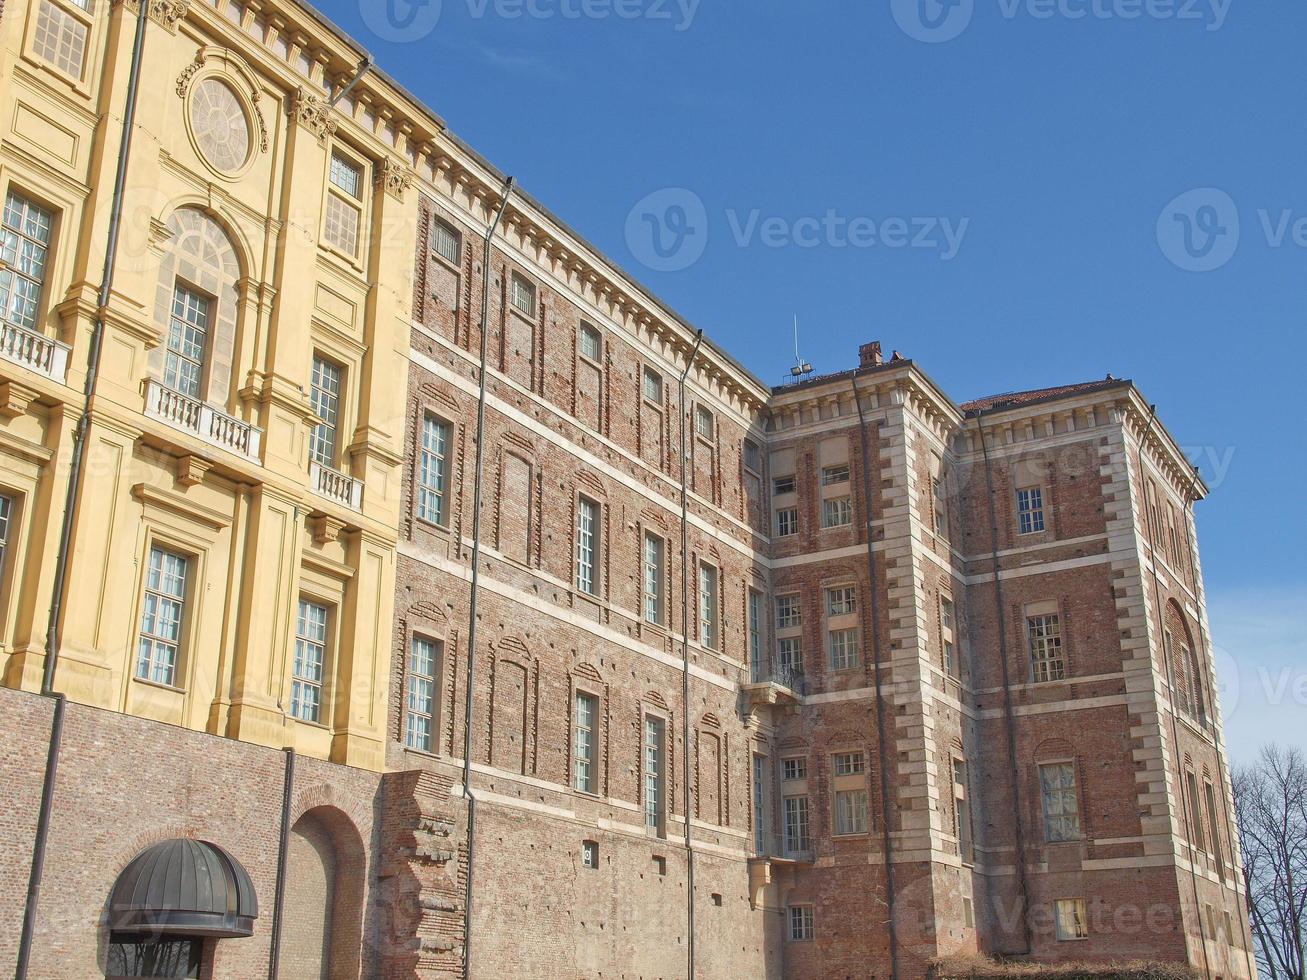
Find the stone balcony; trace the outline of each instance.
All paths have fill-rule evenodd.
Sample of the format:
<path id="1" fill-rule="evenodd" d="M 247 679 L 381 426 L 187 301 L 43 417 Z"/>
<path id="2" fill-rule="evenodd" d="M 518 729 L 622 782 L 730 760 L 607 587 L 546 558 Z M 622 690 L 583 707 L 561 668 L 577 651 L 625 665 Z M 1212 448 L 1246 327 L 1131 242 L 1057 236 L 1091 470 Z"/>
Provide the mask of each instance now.
<path id="1" fill-rule="evenodd" d="M 333 468 L 322 465 L 314 460 L 310 462 L 310 481 L 312 490 L 319 495 L 353 511 L 361 511 L 362 495 L 363 487 L 362 482 Z"/>
<path id="2" fill-rule="evenodd" d="M 181 431 L 188 432 L 205 442 L 253 462 L 258 462 L 260 458 L 262 430 L 242 421 L 211 405 L 171 389 L 153 378 L 146 382 L 145 399 L 145 414 Z"/>
<path id="3" fill-rule="evenodd" d="M 763 706 L 800 704 L 804 693 L 804 677 L 802 673 L 786 665 L 777 663 L 754 663 L 751 669 L 750 680 L 741 686 L 741 694 L 748 711 Z"/>
<path id="4" fill-rule="evenodd" d="M 70 347 L 64 343 L 48 338 L 41 334 L 4 321 L 0 326 L 0 357 L 63 384 L 66 379 Z"/>

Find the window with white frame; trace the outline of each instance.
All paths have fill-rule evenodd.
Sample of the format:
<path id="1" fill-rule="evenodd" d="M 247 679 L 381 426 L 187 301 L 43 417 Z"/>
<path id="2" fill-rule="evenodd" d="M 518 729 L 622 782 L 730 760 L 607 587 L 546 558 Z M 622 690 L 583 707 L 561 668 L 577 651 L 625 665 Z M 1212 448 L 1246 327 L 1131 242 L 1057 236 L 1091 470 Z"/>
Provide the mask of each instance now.
<path id="1" fill-rule="evenodd" d="M 1086 901 L 1083 897 L 1055 900 L 1055 918 L 1056 936 L 1059 941 L 1085 940 L 1089 934 Z"/>
<path id="2" fill-rule="evenodd" d="M 1061 625 L 1059 616 L 1055 614 L 1028 616 L 1027 624 L 1032 673 L 1032 679 L 1036 682 L 1056 681 L 1065 679 L 1065 659 L 1063 654 Z"/>
<path id="3" fill-rule="evenodd" d="M 1017 490 L 1019 533 L 1026 534 L 1041 532 L 1045 530 L 1045 520 L 1042 487 L 1032 487 Z"/>
<path id="4" fill-rule="evenodd" d="M 786 637 L 778 640 L 778 655 L 780 665 L 783 669 L 797 673 L 803 673 L 803 663 L 801 647 L 801 639 L 797 637 Z"/>
<path id="5" fill-rule="evenodd" d="M 324 207 L 323 237 L 327 243 L 351 257 L 358 257 L 362 211 L 364 174 L 363 167 L 336 149 L 331 153 L 328 190 Z"/>
<path id="6" fill-rule="evenodd" d="M 598 329 L 589 323 L 582 322 L 579 327 L 578 338 L 578 345 L 579 353 L 584 357 L 596 363 L 601 362 L 603 347 L 602 335 Z"/>
<path id="7" fill-rule="evenodd" d="M 409 659 L 406 681 L 406 734 L 405 741 L 408 748 L 430 753 L 433 749 L 437 667 L 439 660 L 439 647 L 436 641 L 414 635 L 410 644 Z"/>
<path id="8" fill-rule="evenodd" d="M 833 760 L 833 771 L 836 776 L 843 776 L 856 775 L 865 773 L 865 755 L 861 752 L 836 753 Z"/>
<path id="9" fill-rule="evenodd" d="M 782 779 L 785 781 L 792 781 L 806 779 L 807 775 L 806 761 L 806 757 L 791 757 L 782 760 Z"/>
<path id="10" fill-rule="evenodd" d="M 854 628 L 829 631 L 829 656 L 830 670 L 835 671 L 857 668 L 859 661 L 858 630 Z"/>
<path id="11" fill-rule="evenodd" d="M 1074 764 L 1070 762 L 1043 763 L 1038 766 L 1044 824 L 1045 840 L 1051 843 L 1075 841 L 1081 837 L 1077 789 Z"/>
<path id="12" fill-rule="evenodd" d="M 37 331 L 41 296 L 45 278 L 53 221 L 53 214 L 11 190 L 7 193 L 0 228 L 0 319 L 28 330 Z"/>
<path id="13" fill-rule="evenodd" d="M 663 381 L 661 375 L 651 368 L 646 366 L 642 373 L 642 393 L 644 398 L 661 405 L 663 396 Z"/>
<path id="14" fill-rule="evenodd" d="M 788 856 L 811 850 L 811 844 L 809 814 L 809 798 L 805 795 L 784 796 L 782 803 L 782 818 L 784 851 Z"/>
<path id="15" fill-rule="evenodd" d="M 643 746 L 644 782 L 644 811 L 646 828 L 662 835 L 664 828 L 663 812 L 664 802 L 664 739 L 665 725 L 663 719 L 652 715 L 646 715 L 644 721 Z"/>
<path id="16" fill-rule="evenodd" d="M 762 594 L 756 590 L 750 589 L 747 596 L 748 630 L 749 654 L 754 681 L 762 680 L 764 664 Z"/>
<path id="17" fill-rule="evenodd" d="M 647 622 L 657 625 L 664 625 L 665 539 L 653 533 L 647 531 L 644 536 L 643 559 L 644 605 L 644 617 Z"/>
<path id="18" fill-rule="evenodd" d="M 837 485 L 849 482 L 850 476 L 850 469 L 848 463 L 829 466 L 823 468 L 821 474 L 821 481 L 823 486 L 828 486 Z"/>
<path id="19" fill-rule="evenodd" d="M 583 496 L 577 498 L 576 525 L 576 588 L 589 595 L 596 595 L 598 590 L 596 570 L 598 555 L 599 504 Z"/>
<path id="20" fill-rule="evenodd" d="M 37 20 L 33 43 L 33 53 L 39 58 L 49 63 L 67 75 L 79 80 L 82 76 L 89 33 L 88 23 L 53 0 L 40 0 L 37 11 Z M 75 5 L 85 10 L 87 3 L 71 0 Z"/>
<path id="21" fill-rule="evenodd" d="M 300 598 L 296 626 L 290 715 L 300 720 L 316 723 L 321 722 L 323 693 L 326 673 L 329 609 L 326 605 Z"/>
<path id="22" fill-rule="evenodd" d="M 955 616 L 953 599 L 945 595 L 941 595 L 940 602 L 941 641 L 943 665 L 946 672 L 949 676 L 956 677 L 960 676 L 960 670 L 955 643 Z"/>
<path id="23" fill-rule="evenodd" d="M 788 937 L 790 941 L 811 941 L 815 938 L 814 907 L 806 906 L 790 906 L 788 912 Z"/>
<path id="24" fill-rule="evenodd" d="M 773 479 L 773 494 L 776 496 L 783 496 L 797 492 L 797 487 L 796 478 L 793 474 L 778 476 Z"/>
<path id="25" fill-rule="evenodd" d="M 856 600 L 856 586 L 841 586 L 827 590 L 827 610 L 829 616 L 839 616 L 852 614 L 856 612 L 857 605 Z"/>
<path id="26" fill-rule="evenodd" d="M 767 758 L 755 752 L 752 756 L 752 788 L 751 798 L 753 814 L 754 846 L 755 852 L 762 853 L 766 848 L 767 798 Z"/>
<path id="27" fill-rule="evenodd" d="M 707 440 L 713 440 L 715 429 L 715 418 L 710 409 L 702 405 L 697 405 L 695 413 L 695 431 L 698 436 Z"/>
<path id="28" fill-rule="evenodd" d="M 852 524 L 853 516 L 851 497 L 836 497 L 823 500 L 822 522 L 824 528 L 831 528 L 847 526 Z"/>
<path id="29" fill-rule="evenodd" d="M 136 676 L 140 679 L 175 687 L 180 657 L 187 592 L 189 563 L 186 557 L 157 546 L 152 546 L 148 558 L 138 641 Z"/>
<path id="30" fill-rule="evenodd" d="M 835 794 L 835 835 L 863 834 L 867 832 L 867 789 L 853 789 L 851 790 L 837 790 Z"/>
<path id="31" fill-rule="evenodd" d="M 799 515 L 798 508 L 781 508 L 776 510 L 776 533 L 778 537 L 792 536 L 798 533 L 799 525 Z"/>
<path id="32" fill-rule="evenodd" d="M 776 601 L 776 619 L 778 629 L 787 629 L 800 627 L 802 623 L 802 608 L 800 596 L 796 594 L 777 596 Z"/>
<path id="33" fill-rule="evenodd" d="M 423 419 L 419 460 L 418 483 L 418 516 L 421 520 L 438 525 L 446 525 L 449 517 L 447 494 L 449 467 L 449 447 L 451 428 L 449 423 L 427 413 Z"/>
<path id="34" fill-rule="evenodd" d="M 574 788 L 578 791 L 594 795 L 597 785 L 597 776 L 595 762 L 595 732 L 597 699 L 592 694 L 577 692 L 575 699 L 574 742 Z"/>
<path id="35" fill-rule="evenodd" d="M 460 262 L 461 252 L 461 234 L 451 226 L 440 219 L 433 221 L 432 246 L 434 252 L 449 263 L 457 266 Z"/>
<path id="36" fill-rule="evenodd" d="M 343 367 L 320 356 L 313 357 L 310 397 L 311 407 L 321 421 L 312 431 L 310 438 L 310 458 L 324 467 L 332 468 L 336 466 L 343 374 Z"/>
<path id="37" fill-rule="evenodd" d="M 163 380 L 168 387 L 190 398 L 199 398 L 201 394 L 213 300 L 178 281 L 175 285 L 169 328 Z"/>
<path id="38" fill-rule="evenodd" d="M 703 646 L 713 650 L 719 646 L 718 591 L 719 574 L 717 567 L 700 562 L 698 582 L 700 641 Z"/>
<path id="39" fill-rule="evenodd" d="M 510 288 L 509 297 L 511 306 L 518 311 L 528 317 L 534 317 L 536 308 L 536 285 L 518 272 L 513 272 L 510 279 Z"/>

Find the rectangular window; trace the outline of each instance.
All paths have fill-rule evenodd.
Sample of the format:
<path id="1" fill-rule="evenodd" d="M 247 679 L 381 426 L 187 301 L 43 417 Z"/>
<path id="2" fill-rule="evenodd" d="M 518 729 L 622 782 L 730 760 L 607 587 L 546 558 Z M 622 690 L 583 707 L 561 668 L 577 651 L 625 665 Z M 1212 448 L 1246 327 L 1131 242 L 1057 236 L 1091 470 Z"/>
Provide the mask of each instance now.
<path id="1" fill-rule="evenodd" d="M 783 508 L 776 511 L 776 534 L 780 537 L 791 536 L 798 533 L 799 520 L 797 508 Z"/>
<path id="2" fill-rule="evenodd" d="M 314 429 L 310 438 L 310 457 L 324 467 L 334 468 L 336 463 L 340 402 L 343 370 L 339 365 L 316 355 L 313 360 L 310 399 L 314 412 L 322 421 Z"/>
<path id="3" fill-rule="evenodd" d="M 77 79 L 81 78 L 88 35 L 88 28 L 84 23 L 49 0 L 41 0 L 34 39 L 34 53 L 63 72 Z"/>
<path id="4" fill-rule="evenodd" d="M 0 225 L 0 319 L 28 330 L 37 330 L 41 295 L 44 282 L 54 215 L 32 203 L 11 190 L 7 195 Z"/>
<path id="5" fill-rule="evenodd" d="M 511 277 L 510 284 L 510 302 L 513 307 L 523 314 L 529 317 L 534 317 L 536 306 L 536 286 L 520 273 L 514 272 Z"/>
<path id="6" fill-rule="evenodd" d="M 807 774 L 806 765 L 806 758 L 802 757 L 786 758 L 782 762 L 782 776 L 783 780 L 788 781 L 806 779 Z"/>
<path id="7" fill-rule="evenodd" d="M 598 869 L 599 865 L 599 847 L 597 842 L 591 841 L 584 841 L 582 847 L 582 864 L 584 868 L 592 870 Z"/>
<path id="8" fill-rule="evenodd" d="M 1214 788 L 1212 782 L 1205 782 L 1204 789 L 1207 808 L 1208 823 L 1211 831 L 1211 852 L 1215 859 L 1218 876 L 1224 878 L 1225 870 L 1223 848 L 1218 830 L 1218 826 L 1216 801 Z M 0 572 L 3 572 L 3 562 L 0 560 Z"/>
<path id="9" fill-rule="evenodd" d="M 448 518 L 447 501 L 450 425 L 431 415 L 426 415 L 423 420 L 421 446 L 419 457 L 418 518 L 433 524 L 446 525 Z"/>
<path id="10" fill-rule="evenodd" d="M 1065 663 L 1062 647 L 1062 638 L 1059 615 L 1054 614 L 1028 617 L 1028 632 L 1033 682 L 1057 681 L 1065 679 Z"/>
<path id="11" fill-rule="evenodd" d="M 1186 772 L 1186 782 L 1189 799 L 1189 814 L 1191 825 L 1190 843 L 1196 850 L 1205 850 L 1206 845 L 1196 777 L 1193 772 Z"/>
<path id="12" fill-rule="evenodd" d="M 781 629 L 796 628 L 802 626 L 802 611 L 800 597 L 796 594 L 776 597 L 777 627 Z"/>
<path id="13" fill-rule="evenodd" d="M 717 649 L 719 640 L 718 619 L 718 571 L 716 567 L 701 562 L 699 570 L 699 604 L 700 640 L 702 645 L 710 649 Z"/>
<path id="14" fill-rule="evenodd" d="M 796 479 L 794 475 L 778 476 L 773 481 L 773 494 L 777 496 L 781 496 L 797 492 Z"/>
<path id="15" fill-rule="evenodd" d="M 157 683 L 171 686 L 175 685 L 181 642 L 181 634 L 185 608 L 188 571 L 188 559 L 159 547 L 152 547 L 149 555 L 138 645 L 136 677 Z"/>
<path id="16" fill-rule="evenodd" d="M 778 651 L 780 666 L 786 670 L 795 673 L 803 673 L 803 667 L 800 637 L 791 637 L 778 640 Z"/>
<path id="17" fill-rule="evenodd" d="M 822 485 L 825 486 L 837 485 L 849 482 L 850 476 L 850 469 L 847 463 L 823 468 L 821 476 Z"/>
<path id="18" fill-rule="evenodd" d="M 851 497 L 823 499 L 823 528 L 830 528 L 847 526 L 853 523 Z"/>
<path id="19" fill-rule="evenodd" d="M 199 398 L 203 376 L 212 300 L 182 284 L 175 284 L 163 380 L 168 387 L 190 398 Z"/>
<path id="20" fill-rule="evenodd" d="M 645 715 L 643 748 L 644 756 L 644 801 L 645 823 L 647 828 L 661 834 L 663 830 L 663 765 L 664 723 L 661 718 Z"/>
<path id="21" fill-rule="evenodd" d="M 596 575 L 599 511 L 599 504 L 584 497 L 579 497 L 576 518 L 576 586 L 578 590 L 591 595 L 597 594 L 597 579 Z"/>
<path id="22" fill-rule="evenodd" d="M 789 931 L 789 941 L 811 941 L 815 938 L 814 909 L 810 906 L 791 906 L 788 911 Z"/>
<path id="23" fill-rule="evenodd" d="M 329 609 L 325 605 L 301 599 L 299 603 L 296 629 L 291 706 L 290 715 L 295 718 L 315 723 L 321 722 L 323 691 L 326 663 Z"/>
<path id="24" fill-rule="evenodd" d="M 807 796 L 788 796 L 783 799 L 783 818 L 784 846 L 786 855 L 794 855 L 809 851 L 811 847 L 809 827 L 809 801 Z"/>
<path id="25" fill-rule="evenodd" d="M 575 747 L 574 770 L 574 784 L 577 791 L 595 794 L 597 782 L 594 762 L 595 746 L 594 734 L 596 711 L 596 697 L 579 692 L 576 696 L 574 743 Z"/>
<path id="26" fill-rule="evenodd" d="M 857 775 L 865 773 L 865 757 L 862 752 L 836 753 L 833 762 L 834 775 L 839 776 Z"/>
<path id="27" fill-rule="evenodd" d="M 651 533 L 646 533 L 644 537 L 643 565 L 644 569 L 644 617 L 647 622 L 662 626 L 664 620 L 663 587 L 665 577 L 665 542 L 663 538 Z"/>
<path id="28" fill-rule="evenodd" d="M 756 853 L 764 853 L 766 849 L 766 782 L 767 762 L 766 757 L 755 753 L 752 757 L 752 802 L 753 810 L 754 848 Z"/>
<path id="29" fill-rule="evenodd" d="M 833 616 L 849 615 L 856 612 L 856 588 L 852 586 L 845 586 L 827 590 L 827 607 L 828 615 Z"/>
<path id="30" fill-rule="evenodd" d="M 840 791 L 835 792 L 835 835 L 863 834 L 867 832 L 867 791 L 863 789 Z"/>
<path id="31" fill-rule="evenodd" d="M 649 367 L 644 367 L 642 375 L 642 390 L 644 398 L 661 405 L 663 394 L 663 383 L 661 375 Z"/>
<path id="32" fill-rule="evenodd" d="M 1058 899 L 1055 903 L 1056 937 L 1060 941 L 1079 940 L 1088 939 L 1088 929 L 1086 901 L 1080 897 L 1075 899 Z"/>
<path id="33" fill-rule="evenodd" d="M 958 839 L 960 859 L 965 863 L 972 863 L 974 859 L 971 812 L 969 800 L 966 762 L 960 759 L 953 759 L 953 775 L 955 810 L 955 833 Z"/>
<path id="34" fill-rule="evenodd" d="M 940 601 L 941 643 L 944 669 L 948 675 L 955 678 L 960 676 L 960 665 L 957 658 L 955 644 L 955 618 L 953 601 L 948 596 L 941 596 Z"/>
<path id="35" fill-rule="evenodd" d="M 432 240 L 432 246 L 437 255 L 454 265 L 459 265 L 461 252 L 461 237 L 460 233 L 441 220 L 436 220 L 433 227 Z"/>
<path id="36" fill-rule="evenodd" d="M 352 257 L 358 255 L 362 211 L 360 206 L 363 176 L 362 168 L 338 152 L 332 152 L 329 175 L 330 183 L 324 209 L 324 239 L 331 245 Z"/>
<path id="37" fill-rule="evenodd" d="M 0 494 L 0 584 L 3 584 L 4 576 L 6 571 L 10 532 L 10 525 L 14 507 L 13 499 L 6 495 Z"/>
<path id="38" fill-rule="evenodd" d="M 411 643 L 406 686 L 406 747 L 426 752 L 433 751 L 436 675 L 438 648 L 435 641 L 414 636 Z"/>
<path id="39" fill-rule="evenodd" d="M 762 595 L 758 591 L 750 589 L 748 593 L 748 634 L 750 658 L 753 677 L 756 682 L 762 680 L 764 664 L 762 627 Z"/>
<path id="40" fill-rule="evenodd" d="M 360 199 L 362 183 L 362 169 L 357 165 L 338 152 L 332 152 L 330 164 L 330 181 L 333 186 L 356 200 Z"/>
<path id="41" fill-rule="evenodd" d="M 1042 764 L 1038 767 L 1043 810 L 1045 840 L 1051 843 L 1075 841 L 1081 838 L 1079 811 L 1074 764 L 1069 762 Z"/>
<path id="42" fill-rule="evenodd" d="M 761 474 L 761 453 L 759 445 L 751 440 L 745 440 L 743 444 L 743 464 L 745 469 L 755 474 Z"/>
<path id="43" fill-rule="evenodd" d="M 1045 530 L 1045 523 L 1042 488 L 1035 487 L 1018 490 L 1017 494 L 1019 525 L 1019 533 L 1024 534 L 1037 533 Z"/>
<path id="44" fill-rule="evenodd" d="M 591 361 L 598 362 L 602 361 L 602 336 L 598 329 L 587 323 L 582 323 L 579 329 L 578 346 L 580 354 Z"/>
<path id="45" fill-rule="evenodd" d="M 703 405 L 696 406 L 695 419 L 695 432 L 700 437 L 709 440 L 713 439 L 715 428 L 715 419 L 713 413 Z"/>
<path id="46" fill-rule="evenodd" d="M 829 652 L 830 670 L 835 671 L 856 668 L 859 662 L 858 633 L 856 628 L 832 630 L 829 635 Z"/>

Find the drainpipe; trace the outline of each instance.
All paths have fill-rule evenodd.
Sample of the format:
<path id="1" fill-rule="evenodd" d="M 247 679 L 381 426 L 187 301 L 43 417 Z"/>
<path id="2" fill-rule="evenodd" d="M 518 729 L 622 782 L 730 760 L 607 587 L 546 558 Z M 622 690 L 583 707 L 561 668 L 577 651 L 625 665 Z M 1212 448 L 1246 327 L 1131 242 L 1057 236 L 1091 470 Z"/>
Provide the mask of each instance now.
<path id="1" fill-rule="evenodd" d="M 1153 539 L 1153 525 L 1147 510 L 1147 496 L 1145 488 L 1145 522 L 1149 529 L 1149 565 L 1153 584 L 1158 634 L 1163 637 L 1162 648 L 1171 705 L 1170 720 L 1172 742 L 1177 754 L 1178 793 L 1188 836 L 1190 875 L 1195 917 L 1198 924 L 1198 941 L 1203 954 L 1204 973 L 1209 979 L 1212 975 L 1207 949 L 1207 941 L 1198 891 L 1196 864 L 1196 848 L 1193 839 L 1194 816 L 1190 810 L 1182 758 L 1179 754 L 1178 726 L 1176 720 L 1176 692 L 1173 656 L 1168 656 L 1165 649 L 1165 615 L 1156 563 L 1157 544 Z M 1144 456 L 1147 441 L 1156 421 L 1156 404 L 1149 406 L 1149 420 L 1139 444 L 1141 478 L 1148 480 L 1144 471 Z M 1189 936 L 1186 930 L 1186 945 Z M 1180 920 L 1183 926 L 1183 913 Z"/>
<path id="2" fill-rule="evenodd" d="M 1230 817 L 1226 792 L 1226 774 L 1224 762 L 1218 746 L 1216 760 L 1221 791 L 1222 817 L 1229 847 L 1232 878 L 1239 871 L 1234 865 L 1235 836 Z M 1205 598 L 1199 579 L 1196 556 L 1197 552 L 1196 539 L 1186 521 L 1186 541 L 1188 546 L 1190 571 L 1196 598 L 1205 605 Z M 1248 916 L 1239 916 L 1244 925 L 1241 929 L 1249 978 L 1255 975 L 1251 952 L 1252 941 L 1248 931 Z M 1192 514 L 1197 500 L 1196 489 L 1200 476 L 1198 467 L 1194 466 L 1192 480 L 1186 496 L 1185 510 Z M 1216 678 L 1213 672 L 1208 678 L 1209 699 L 1213 715 L 1212 721 L 1213 739 L 1215 743 Z M 1198 618 L 1199 633 L 1205 660 L 1207 655 L 1208 639 L 1201 614 Z M 1222 889 L 1225 890 L 1225 880 L 1222 874 Z M 1218 850 L 1220 846 L 1218 838 L 1215 842 Z M 1238 898 L 1236 890 L 1235 895 L 1237 906 Z"/>
<path id="3" fill-rule="evenodd" d="M 284 749 L 285 763 L 278 858 L 276 874 L 273 914 L 270 937 L 268 980 L 277 980 L 279 972 L 279 963 L 287 872 L 291 810 L 295 777 L 296 751 L 292 746 Z"/>
<path id="4" fill-rule="evenodd" d="M 984 410 L 977 414 L 977 428 L 980 438 L 984 462 L 990 524 L 991 564 L 994 586 L 1000 661 L 1003 674 L 1004 706 L 1008 760 L 1013 783 L 1012 808 L 1018 881 L 1018 895 L 1021 906 L 1022 934 L 1025 949 L 1021 955 L 1030 955 L 1033 945 L 1030 917 L 1024 826 L 1020 801 L 1020 773 L 1018 762 L 1006 630 L 1006 615 L 1001 582 L 999 554 L 999 541 L 994 493 L 993 471 L 983 424 Z"/>
<path id="5" fill-rule="evenodd" d="M 105 327 L 105 312 L 110 300 L 115 272 L 127 173 L 148 15 L 144 2 L 138 10 L 118 160 L 116 170 L 102 280 L 89 348 L 81 411 L 74 430 L 71 461 L 59 539 L 48 624 L 41 694 L 55 700 L 41 801 L 15 972 L 15 980 L 26 980 L 38 908 L 63 729 L 65 698 L 53 690 L 60 649 L 62 608 L 66 591 L 73 527 L 81 495 L 82 469 L 91 418 L 91 401 L 96 387 Z"/>
<path id="6" fill-rule="evenodd" d="M 686 383 L 703 339 L 703 330 L 699 329 L 679 382 L 680 422 L 680 483 L 682 547 L 682 620 L 683 702 L 682 719 L 683 741 L 683 796 L 685 803 L 684 840 L 687 857 L 687 951 L 689 980 L 695 979 L 695 869 L 691 835 L 690 779 L 690 707 L 689 616 L 689 541 L 688 518 L 687 449 Z"/>
<path id="7" fill-rule="evenodd" d="M 513 177 L 508 177 L 503 187 L 500 204 L 484 238 L 483 265 L 483 283 L 481 309 L 480 374 L 478 401 L 473 514 L 473 540 L 465 687 L 463 765 L 463 793 L 468 805 L 468 821 L 466 841 L 467 861 L 465 888 L 463 970 L 464 980 L 471 979 L 471 961 L 476 802 L 471 786 L 471 766 L 474 674 L 476 645 L 484 461 L 484 435 L 487 393 L 488 313 L 490 278 L 492 271 L 492 240 L 507 208 L 513 189 Z"/>
<path id="8" fill-rule="evenodd" d="M 873 468 L 866 428 L 867 424 L 855 376 L 850 378 L 858 413 L 865 507 L 868 573 L 871 602 L 871 624 L 878 745 L 878 763 L 881 804 L 882 843 L 885 866 L 891 965 L 891 980 L 899 980 L 899 955 L 896 916 L 896 889 L 892 857 L 891 814 L 889 795 L 888 751 L 886 743 L 885 702 L 882 687 L 882 652 L 880 642 L 880 616 L 878 582 L 874 553 L 874 493 Z"/>

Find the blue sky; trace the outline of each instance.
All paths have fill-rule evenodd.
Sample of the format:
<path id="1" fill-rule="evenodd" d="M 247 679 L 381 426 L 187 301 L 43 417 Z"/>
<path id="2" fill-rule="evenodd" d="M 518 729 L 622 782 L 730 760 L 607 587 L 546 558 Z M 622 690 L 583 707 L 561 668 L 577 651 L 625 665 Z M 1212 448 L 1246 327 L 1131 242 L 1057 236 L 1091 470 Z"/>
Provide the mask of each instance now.
<path id="1" fill-rule="evenodd" d="M 1306 5 L 1292 0 L 950 0 L 875 0 L 871 3 L 761 0 L 454 0 L 417 9 L 404 0 L 317 0 L 324 12 L 370 48 L 380 65 L 428 102 L 453 130 L 765 380 L 779 382 L 792 364 L 792 317 L 799 316 L 804 356 L 821 372 L 851 366 L 859 343 L 875 338 L 917 360 L 955 399 L 1114 375 L 1135 379 L 1180 443 L 1194 452 L 1215 492 L 1198 516 L 1232 755 L 1245 760 L 1265 738 L 1302 741 L 1307 724 L 1307 575 L 1298 556 L 1307 544 L 1300 498 L 1305 465 L 1299 398 L 1307 269 Z"/>

